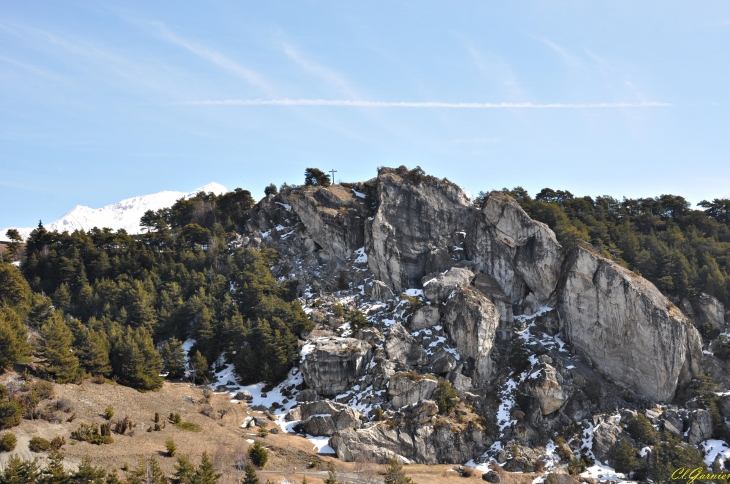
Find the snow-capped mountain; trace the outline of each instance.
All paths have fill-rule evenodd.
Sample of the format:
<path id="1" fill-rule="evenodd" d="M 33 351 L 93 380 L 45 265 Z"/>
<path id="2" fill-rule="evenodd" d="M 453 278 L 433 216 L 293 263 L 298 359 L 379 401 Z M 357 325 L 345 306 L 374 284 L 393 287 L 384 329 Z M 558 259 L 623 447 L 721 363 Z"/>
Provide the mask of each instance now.
<path id="1" fill-rule="evenodd" d="M 156 210 L 171 206 L 181 198 L 190 198 L 201 192 L 212 192 L 219 195 L 230 191 L 219 183 L 210 183 L 188 193 L 175 191 L 162 191 L 157 193 L 130 198 L 96 209 L 81 205 L 77 205 L 56 221 L 43 225 L 50 231 L 54 230 L 71 232 L 75 230 L 89 230 L 95 227 L 104 228 L 108 227 L 114 230 L 124 229 L 131 234 L 137 234 L 141 232 L 140 219 L 147 210 Z M 17 228 L 22 238 L 26 239 L 34 227 Z M 9 227 L 0 230 L 0 241 L 7 241 L 6 230 L 17 227 Z"/>

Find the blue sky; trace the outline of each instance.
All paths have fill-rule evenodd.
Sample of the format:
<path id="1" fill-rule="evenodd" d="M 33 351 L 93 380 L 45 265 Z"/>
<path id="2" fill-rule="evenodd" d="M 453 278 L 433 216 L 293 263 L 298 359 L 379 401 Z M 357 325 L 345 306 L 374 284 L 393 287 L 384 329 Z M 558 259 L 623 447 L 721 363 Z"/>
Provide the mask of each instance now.
<path id="1" fill-rule="evenodd" d="M 611 1 L 437 2 L 420 1 L 312 2 L 111 2 L 95 1 L 44 2 L 30 1 L 0 3 L 0 226 L 25 226 L 56 219 L 77 204 L 97 207 L 133 196 L 167 189 L 186 191 L 215 180 L 231 188 L 240 186 L 260 197 L 267 183 L 301 183 L 306 166 L 337 170 L 338 181 L 371 179 L 378 166 L 416 166 L 465 186 L 472 192 L 521 185 L 534 194 L 543 187 L 566 189 L 578 195 L 653 196 L 673 192 L 694 201 L 730 195 L 730 2 Z"/>

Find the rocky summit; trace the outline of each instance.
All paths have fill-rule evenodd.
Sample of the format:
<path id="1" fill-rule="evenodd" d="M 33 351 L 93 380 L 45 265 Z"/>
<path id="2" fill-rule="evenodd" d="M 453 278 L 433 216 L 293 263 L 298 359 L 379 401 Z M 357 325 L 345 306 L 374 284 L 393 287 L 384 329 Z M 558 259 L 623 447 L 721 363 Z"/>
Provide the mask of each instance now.
<path id="1" fill-rule="evenodd" d="M 563 248 L 549 226 L 530 218 L 517 201 L 502 192 L 485 193 L 476 203 L 456 184 L 402 167 L 380 169 L 376 178 L 355 184 L 288 187 L 259 201 L 250 212 L 246 233 L 235 242 L 245 247 L 277 249 L 280 258 L 271 273 L 295 284 L 299 299 L 316 328 L 305 335 L 299 367 L 303 378 L 297 405 L 287 416 L 303 434 L 330 436 L 329 444 L 340 459 L 426 463 L 497 462 L 507 470 L 558 469 L 578 465 L 581 473 L 595 462 L 621 466 L 618 448 L 625 441 L 641 446 L 642 438 L 633 429 L 641 416 L 650 422 L 648 427 L 672 433 L 689 445 L 711 437 L 713 422 L 690 396 L 709 369 L 725 376 L 704 347 L 697 325 L 706 323 L 720 331 L 727 330 L 723 305 L 707 294 L 677 306 L 651 283 L 586 244 Z"/>

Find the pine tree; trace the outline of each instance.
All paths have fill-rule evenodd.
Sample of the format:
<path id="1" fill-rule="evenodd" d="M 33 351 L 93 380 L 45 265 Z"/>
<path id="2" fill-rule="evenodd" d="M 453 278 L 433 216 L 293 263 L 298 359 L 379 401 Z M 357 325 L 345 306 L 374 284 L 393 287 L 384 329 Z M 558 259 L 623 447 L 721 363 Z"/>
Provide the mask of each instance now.
<path id="1" fill-rule="evenodd" d="M 41 472 L 37 459 L 31 460 L 23 460 L 16 454 L 11 454 L 3 472 L 1 482 L 11 484 L 37 484 L 39 480 Z"/>
<path id="2" fill-rule="evenodd" d="M 27 331 L 24 325 L 20 321 L 20 316 L 15 312 L 8 308 L 0 308 L 0 373 L 9 368 L 22 358 L 30 355 L 30 346 L 27 340 Z"/>
<path id="3" fill-rule="evenodd" d="M 191 374 L 194 383 L 199 384 L 207 382 L 209 377 L 208 372 L 208 365 L 207 361 L 200 351 L 196 351 L 194 355 L 190 358 L 190 366 Z"/>
<path id="4" fill-rule="evenodd" d="M 253 466 L 248 462 L 245 467 L 245 476 L 241 484 L 259 484 L 260 482 Z"/>
<path id="5" fill-rule="evenodd" d="M 136 469 L 127 476 L 127 484 L 167 484 L 167 480 L 159 464 L 155 458 L 146 459 L 142 457 Z"/>
<path id="6" fill-rule="evenodd" d="M 164 379 L 158 375 L 162 369 L 162 359 L 155 349 L 150 335 L 144 327 L 134 329 L 128 327 L 114 336 L 111 354 L 111 362 L 114 374 L 118 376 L 121 382 L 134 388 L 145 390 L 155 390 L 162 386 Z"/>
<path id="7" fill-rule="evenodd" d="M 65 484 L 70 482 L 70 476 L 68 476 L 63 464 L 65 457 L 61 452 L 53 448 L 48 455 L 48 463 L 42 472 L 39 482 L 43 484 Z"/>
<path id="8" fill-rule="evenodd" d="M 193 477 L 195 474 L 195 467 L 190 461 L 188 457 L 184 456 L 179 456 L 177 459 L 177 463 L 175 466 L 175 474 L 173 475 L 172 482 L 174 484 L 193 484 Z"/>
<path id="9" fill-rule="evenodd" d="M 336 472 L 333 464 L 331 462 L 328 468 L 328 477 L 324 480 L 324 484 L 341 484 L 337 481 L 336 476 Z"/>
<path id="10" fill-rule="evenodd" d="M 78 377 L 79 371 L 79 364 L 78 359 L 73 352 L 71 345 L 73 337 L 72 333 L 64 321 L 59 312 L 54 312 L 48 322 L 42 326 L 40 331 L 41 341 L 41 349 L 40 353 L 44 359 L 43 370 L 46 375 L 54 379 L 59 383 L 67 383 L 73 381 Z"/>
<path id="11" fill-rule="evenodd" d="M 384 481 L 385 484 L 412 484 L 412 479 L 406 476 L 405 472 L 401 464 L 395 458 L 391 458 L 388 462 L 386 469 L 386 473 Z"/>
<path id="12" fill-rule="evenodd" d="M 102 468 L 93 467 L 91 457 L 83 457 L 77 471 L 71 476 L 70 482 L 73 484 L 105 484 L 106 471 Z"/>
<path id="13" fill-rule="evenodd" d="M 194 484 L 216 484 L 222 475 L 222 474 L 215 473 L 213 465 L 208 456 L 207 452 L 203 452 L 201 462 L 196 471 L 193 480 Z"/>
<path id="14" fill-rule="evenodd" d="M 161 354 L 163 361 L 163 367 L 166 372 L 167 370 L 169 378 L 179 378 L 184 376 L 186 367 L 187 359 L 185 351 L 182 342 L 173 336 L 165 344 L 162 349 Z"/>

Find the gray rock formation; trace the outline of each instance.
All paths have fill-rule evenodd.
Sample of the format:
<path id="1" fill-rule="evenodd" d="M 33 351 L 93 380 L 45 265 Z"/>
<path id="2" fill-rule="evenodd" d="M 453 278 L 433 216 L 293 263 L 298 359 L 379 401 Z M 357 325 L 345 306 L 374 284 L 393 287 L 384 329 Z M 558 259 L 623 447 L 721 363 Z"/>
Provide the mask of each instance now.
<path id="1" fill-rule="evenodd" d="M 333 397 L 350 388 L 364 372 L 372 353 L 371 345 L 364 341 L 353 338 L 320 338 L 314 341 L 314 346 L 304 358 L 300 366 L 303 377 L 307 387 L 313 389 L 320 395 Z"/>
<path id="2" fill-rule="evenodd" d="M 332 436 L 335 432 L 346 429 L 361 428 L 361 414 L 356 410 L 346 405 L 332 402 L 328 400 L 321 400 L 314 402 L 308 402 L 293 410 L 287 420 L 291 421 L 296 420 L 300 420 L 299 429 L 304 433 L 315 436 Z"/>
<path id="3" fill-rule="evenodd" d="M 424 297 L 433 303 L 437 304 L 442 302 L 446 302 L 449 297 L 458 287 L 469 286 L 474 277 L 474 273 L 468 269 L 458 268 L 454 267 L 442 273 L 430 274 L 424 277 L 421 281 L 424 293 Z"/>
<path id="4" fill-rule="evenodd" d="M 690 416 L 690 424 L 688 436 L 688 442 L 693 445 L 696 445 L 703 441 L 712 437 L 713 431 L 712 418 L 709 411 L 704 409 L 700 409 L 692 412 Z"/>
<path id="5" fill-rule="evenodd" d="M 541 411 L 543 415 L 548 415 L 560 409 L 569 398 L 571 393 L 568 388 L 564 385 L 563 377 L 558 373 L 554 367 L 546 363 L 541 363 L 535 368 L 533 368 L 525 383 L 525 390 L 538 401 Z"/>
<path id="6" fill-rule="evenodd" d="M 468 225 L 471 203 L 459 187 L 449 182 L 433 179 L 429 181 L 410 176 L 405 169 L 381 169 L 377 179 L 378 210 L 366 231 L 366 248 L 369 266 L 377 279 L 383 281 L 397 292 L 413 287 L 419 287 L 421 278 L 428 273 L 445 270 L 463 257 L 463 251 L 454 251 L 459 235 Z"/>
<path id="7" fill-rule="evenodd" d="M 619 440 L 623 431 L 619 417 L 615 416 L 608 416 L 603 415 L 595 417 L 594 422 L 593 445 L 592 450 L 596 458 L 603 463 L 609 462 L 612 457 L 612 450 Z"/>
<path id="8" fill-rule="evenodd" d="M 516 201 L 500 192 L 492 192 L 487 196 L 478 215 L 473 217 L 467 233 L 466 244 L 468 258 L 476 263 L 475 269 L 493 276 L 512 303 L 518 303 L 526 292 L 525 287 L 529 288 L 535 295 L 540 303 L 546 302 L 558 283 L 562 258 L 562 248 L 558 243 L 553 232 L 544 224 L 533 220 L 526 214 Z"/>
<path id="9" fill-rule="evenodd" d="M 390 360 L 409 366 L 420 365 L 425 365 L 428 360 L 428 355 L 418 341 L 399 323 L 395 323 L 391 328 L 384 347 Z"/>
<path id="10" fill-rule="evenodd" d="M 380 424 L 357 430 L 347 429 L 336 433 L 330 440 L 330 444 L 336 451 L 338 458 L 347 461 L 353 461 L 359 458 L 379 463 L 385 463 L 391 458 L 395 458 L 404 463 L 418 463 L 427 464 L 465 462 L 483 453 L 487 447 L 483 432 L 472 426 L 455 432 L 448 425 L 436 427 L 430 423 L 415 425 L 407 424 L 393 428 L 385 424 Z"/>
<path id="11" fill-rule="evenodd" d="M 474 373 L 472 379 L 476 382 L 483 382 L 490 376 L 492 369 L 492 361 L 490 357 L 500 317 L 499 312 L 493 303 L 486 298 L 483 294 L 473 287 L 460 287 L 454 290 L 453 296 L 449 299 L 445 309 L 443 320 L 444 329 L 453 342 L 462 358 L 471 359 L 474 363 Z"/>
<path id="12" fill-rule="evenodd" d="M 514 322 L 513 309 L 511 302 L 500 286 L 497 280 L 491 275 L 484 273 L 477 273 L 473 282 L 475 287 L 491 301 L 496 306 L 500 313 L 500 322 L 503 326 L 508 327 Z"/>
<path id="13" fill-rule="evenodd" d="M 370 289 L 370 297 L 372 301 L 377 301 L 384 302 L 393 299 L 394 295 L 391 289 L 384 282 L 377 280 L 372 282 L 372 286 Z"/>
<path id="14" fill-rule="evenodd" d="M 398 373 L 391 377 L 387 393 L 393 406 L 399 408 L 404 406 L 411 405 L 423 400 L 429 400 L 433 395 L 437 385 L 436 379 L 432 377 L 426 377 L 420 376 L 415 379 L 411 373 Z"/>
<path id="15" fill-rule="evenodd" d="M 704 293 L 702 293 L 697 299 L 698 312 L 700 317 L 701 323 L 709 323 L 714 328 L 722 332 L 726 330 L 725 317 L 725 309 L 724 304 L 712 296 Z"/>
<path id="16" fill-rule="evenodd" d="M 702 351 L 700 335 L 679 310 L 666 299 L 650 282 L 610 261 L 597 256 L 577 246 L 566 259 L 557 297 L 561 333 L 577 352 L 586 357 L 596 368 L 616 381 L 655 401 L 669 401 L 674 395 L 678 384 L 683 384 L 699 372 Z"/>
<path id="17" fill-rule="evenodd" d="M 440 317 L 438 307 L 426 305 L 421 307 L 412 315 L 408 324 L 410 330 L 413 331 L 432 327 L 438 324 Z"/>

